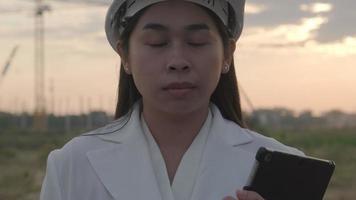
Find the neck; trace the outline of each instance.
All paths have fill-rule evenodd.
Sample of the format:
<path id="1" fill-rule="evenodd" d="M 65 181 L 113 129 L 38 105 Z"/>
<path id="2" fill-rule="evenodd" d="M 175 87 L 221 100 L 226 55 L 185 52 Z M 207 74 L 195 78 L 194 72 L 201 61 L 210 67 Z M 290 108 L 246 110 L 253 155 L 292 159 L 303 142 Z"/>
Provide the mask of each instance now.
<path id="1" fill-rule="evenodd" d="M 171 114 L 153 110 L 148 108 L 144 106 L 143 111 L 143 116 L 150 130 L 152 135 L 160 147 L 182 148 L 187 149 L 193 141 L 196 136 L 199 132 L 205 121 L 207 117 L 209 108 L 207 106 L 201 109 L 199 109 L 190 113 L 182 114 Z"/>

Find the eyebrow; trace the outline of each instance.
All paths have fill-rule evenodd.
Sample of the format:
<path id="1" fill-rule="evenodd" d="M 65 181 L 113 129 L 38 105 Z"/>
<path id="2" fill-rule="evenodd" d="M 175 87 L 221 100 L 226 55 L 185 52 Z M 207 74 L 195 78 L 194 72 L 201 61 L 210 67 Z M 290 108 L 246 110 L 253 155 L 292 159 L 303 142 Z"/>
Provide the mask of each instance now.
<path id="1" fill-rule="evenodd" d="M 165 26 L 161 24 L 155 23 L 150 23 L 146 24 L 143 28 L 143 30 L 147 30 L 150 29 L 160 31 L 168 31 L 168 27 Z"/>
<path id="2" fill-rule="evenodd" d="M 203 23 L 199 23 L 197 24 L 191 24 L 185 27 L 184 29 L 188 31 L 193 31 L 206 30 L 210 30 L 209 26 L 207 24 Z M 143 28 L 143 30 L 148 30 L 148 29 L 160 31 L 168 31 L 169 29 L 168 27 L 158 23 L 147 23 Z"/>
<path id="3" fill-rule="evenodd" d="M 208 25 L 203 23 L 198 23 L 200 24 L 192 24 L 185 27 L 186 30 L 191 31 L 206 30 L 210 30 L 210 29 Z"/>

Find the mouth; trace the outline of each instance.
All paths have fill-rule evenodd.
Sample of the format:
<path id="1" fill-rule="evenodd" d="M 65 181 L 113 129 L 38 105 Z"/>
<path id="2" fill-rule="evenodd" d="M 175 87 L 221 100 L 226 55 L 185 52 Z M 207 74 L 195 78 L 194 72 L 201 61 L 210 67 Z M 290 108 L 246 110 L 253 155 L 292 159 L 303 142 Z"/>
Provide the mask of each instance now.
<path id="1" fill-rule="evenodd" d="M 186 96 L 197 87 L 193 84 L 188 82 L 175 82 L 167 85 L 162 89 L 166 91 L 171 95 L 177 98 L 181 98 Z"/>
<path id="2" fill-rule="evenodd" d="M 197 87 L 193 84 L 189 82 L 174 82 L 169 84 L 162 88 L 165 90 L 177 90 L 192 89 L 196 88 Z"/>

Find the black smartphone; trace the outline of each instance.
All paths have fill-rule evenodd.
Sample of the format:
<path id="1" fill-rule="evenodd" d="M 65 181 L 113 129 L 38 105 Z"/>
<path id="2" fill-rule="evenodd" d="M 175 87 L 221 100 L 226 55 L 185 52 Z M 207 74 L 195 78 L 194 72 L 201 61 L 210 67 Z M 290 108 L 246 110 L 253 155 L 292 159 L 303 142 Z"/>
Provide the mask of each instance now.
<path id="1" fill-rule="evenodd" d="M 256 162 L 253 170 L 250 176 L 249 182 L 245 189 L 257 192 L 266 200 L 322 200 L 325 192 L 335 168 L 335 164 L 333 161 L 301 156 L 270 150 L 264 147 L 261 147 L 256 154 Z"/>

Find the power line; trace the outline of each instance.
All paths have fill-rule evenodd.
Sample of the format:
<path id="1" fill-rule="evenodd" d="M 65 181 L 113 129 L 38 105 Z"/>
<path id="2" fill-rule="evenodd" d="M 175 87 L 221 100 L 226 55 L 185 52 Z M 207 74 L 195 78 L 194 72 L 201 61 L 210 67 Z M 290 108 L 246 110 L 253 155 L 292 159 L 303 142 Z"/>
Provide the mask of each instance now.
<path id="1" fill-rule="evenodd" d="M 242 96 L 246 102 L 248 106 L 251 110 L 252 114 L 255 110 L 254 106 L 251 100 L 243 88 L 239 82 L 239 89 L 241 93 Z"/>

